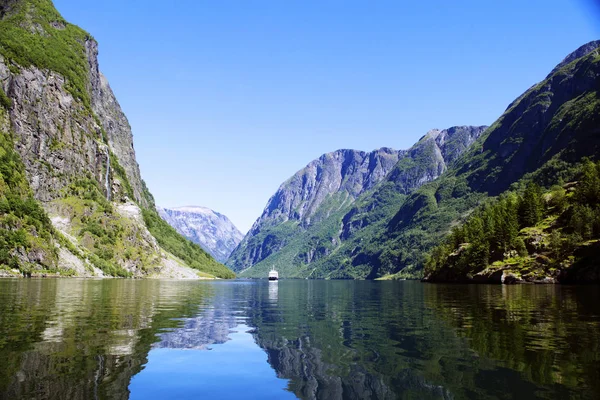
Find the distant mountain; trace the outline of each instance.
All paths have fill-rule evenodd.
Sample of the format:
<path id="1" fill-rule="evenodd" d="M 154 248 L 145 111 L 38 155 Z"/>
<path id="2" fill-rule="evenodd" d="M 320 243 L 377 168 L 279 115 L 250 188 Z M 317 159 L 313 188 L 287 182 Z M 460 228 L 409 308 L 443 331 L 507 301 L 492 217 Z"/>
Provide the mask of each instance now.
<path id="1" fill-rule="evenodd" d="M 243 235 L 228 218 L 224 215 L 205 207 L 193 206 L 187 206 L 189 207 L 165 208 L 158 207 L 159 215 L 181 234 L 193 242 L 198 244 L 213 256 L 218 262 L 225 262 L 231 253 L 243 238 Z"/>
<path id="2" fill-rule="evenodd" d="M 391 216 L 397 209 L 395 204 L 418 187 L 436 178 L 446 170 L 447 164 L 457 158 L 487 127 L 455 127 L 447 130 L 432 130 L 409 150 L 401 151 L 384 148 L 369 153 L 352 150 L 341 150 L 323 155 L 309 164 L 284 183 L 269 201 L 261 216 L 227 262 L 232 269 L 243 272 L 242 276 L 258 277 L 264 275 L 271 265 L 276 265 L 284 276 L 313 277 L 328 277 L 328 267 L 321 263 L 337 252 L 345 240 L 345 222 L 354 216 L 356 204 L 371 203 L 364 211 L 372 214 L 361 224 L 368 225 Z M 373 193 L 380 193 L 381 204 L 374 203 Z M 349 229 L 356 230 L 363 228 L 355 225 Z"/>

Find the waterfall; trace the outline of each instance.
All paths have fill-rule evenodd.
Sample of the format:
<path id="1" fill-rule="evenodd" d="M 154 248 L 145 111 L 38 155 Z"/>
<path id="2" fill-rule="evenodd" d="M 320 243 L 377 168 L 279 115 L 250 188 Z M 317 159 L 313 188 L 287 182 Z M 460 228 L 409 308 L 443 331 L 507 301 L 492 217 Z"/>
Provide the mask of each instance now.
<path id="1" fill-rule="evenodd" d="M 111 190 L 109 181 L 110 165 L 110 153 L 108 148 L 108 146 L 106 150 L 107 162 L 106 171 L 105 184 L 107 200 L 110 201 L 111 199 Z"/>

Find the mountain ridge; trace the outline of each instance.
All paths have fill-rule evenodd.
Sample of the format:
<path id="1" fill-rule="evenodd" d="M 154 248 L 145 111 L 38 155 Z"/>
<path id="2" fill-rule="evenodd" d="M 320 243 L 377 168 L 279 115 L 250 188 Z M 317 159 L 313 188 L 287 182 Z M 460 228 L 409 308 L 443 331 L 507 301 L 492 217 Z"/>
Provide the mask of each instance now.
<path id="1" fill-rule="evenodd" d="M 402 187 L 402 194 L 410 193 L 415 188 L 435 178 L 447 168 L 446 161 L 452 162 L 457 154 L 481 134 L 486 127 L 469 127 L 463 126 L 442 130 L 431 130 L 409 149 L 397 151 L 389 148 L 383 148 L 370 153 L 347 150 L 340 150 L 322 155 L 283 183 L 278 191 L 269 201 L 263 213 L 226 263 L 237 271 L 243 271 L 242 276 L 260 276 L 270 264 L 303 265 L 300 272 L 291 270 L 289 266 L 283 268 L 283 275 L 302 276 L 313 273 L 308 265 L 323 257 L 327 257 L 338 248 L 343 240 L 344 221 L 356 200 L 368 194 L 385 180 L 391 179 L 397 187 Z M 349 163 L 336 163 L 335 173 L 314 173 L 325 161 L 339 159 L 354 161 Z M 320 200 L 316 207 L 293 208 L 289 205 L 298 198 L 310 202 L 314 197 Z M 287 246 L 285 260 L 273 260 L 268 257 Z M 334 188 L 320 198 L 318 187 Z M 252 268 L 260 263 L 260 268 L 247 275 Z M 364 166 L 364 159 L 372 169 Z M 339 178 L 332 182 L 331 175 Z M 314 180 L 306 180 L 307 174 Z M 293 199 L 287 202 L 281 200 Z"/>
<path id="2" fill-rule="evenodd" d="M 582 55 L 561 67 L 518 97 L 498 119 L 454 165 L 442 178 L 424 186 L 410 196 L 389 222 L 378 241 L 379 249 L 389 249 L 392 255 L 392 266 L 385 272 L 400 275 L 407 267 L 421 270 L 428 252 L 449 232 L 451 227 L 462 223 L 466 216 L 491 196 L 495 196 L 511 188 L 519 188 L 534 178 L 542 186 L 549 187 L 557 183 L 556 179 L 572 179 L 571 168 L 585 156 L 597 159 L 600 152 L 600 143 L 597 126 L 600 121 L 600 55 L 597 49 L 599 42 L 595 41 L 580 47 Z M 374 253 L 366 259 L 371 263 L 381 256 Z M 411 240 L 417 234 L 420 241 Z M 454 193 L 457 187 L 461 189 L 459 194 Z"/>

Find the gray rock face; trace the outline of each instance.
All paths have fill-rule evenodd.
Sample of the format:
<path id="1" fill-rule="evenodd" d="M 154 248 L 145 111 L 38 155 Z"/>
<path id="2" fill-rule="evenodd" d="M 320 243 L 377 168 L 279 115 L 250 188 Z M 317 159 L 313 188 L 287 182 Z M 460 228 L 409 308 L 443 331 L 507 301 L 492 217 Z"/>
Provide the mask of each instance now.
<path id="1" fill-rule="evenodd" d="M 385 191 L 392 190 L 396 193 L 407 195 L 423 185 L 436 179 L 444 173 L 454 161 L 468 149 L 482 134 L 489 127 L 485 126 L 458 126 L 442 130 L 434 129 L 430 131 L 424 136 L 412 147 L 402 154 L 398 162 L 383 182 L 382 186 L 378 187 L 371 196 L 372 200 L 367 200 L 359 207 L 353 207 L 344 217 L 340 236 L 341 240 L 346 240 L 368 225 L 373 219 L 373 212 L 389 203 L 388 196 L 383 195 Z"/>
<path id="2" fill-rule="evenodd" d="M 90 70 L 91 102 L 95 116 L 87 110 L 81 102 L 76 100 L 66 88 L 66 79 L 55 72 L 31 67 L 22 69 L 16 74 L 11 72 L 4 59 L 0 56 L 0 79 L 4 90 L 13 101 L 13 106 L 10 112 L 11 125 L 17 139 L 16 147 L 25 165 L 28 177 L 36 198 L 43 202 L 48 202 L 61 196 L 64 188 L 75 179 L 79 179 L 86 176 L 99 182 L 103 187 L 107 186 L 105 171 L 108 163 L 107 146 L 103 142 L 103 128 L 107 135 L 109 147 L 123 167 L 134 192 L 135 201 L 144 207 L 148 205 L 143 193 L 139 167 L 136 161 L 131 129 L 106 79 L 98 70 L 97 43 L 89 39 L 86 46 Z M 114 176 L 111 172 L 109 186 L 114 184 Z"/>
<path id="3" fill-rule="evenodd" d="M 143 194 L 143 186 L 139 166 L 136 160 L 133 142 L 133 135 L 130 125 L 104 75 L 99 71 L 98 60 L 98 46 L 96 41 L 89 39 L 86 43 L 86 52 L 89 64 L 92 107 L 107 135 L 110 148 L 117 157 L 120 165 L 124 168 L 128 179 L 132 187 L 135 199 L 143 207 L 150 206 Z"/>
<path id="4" fill-rule="evenodd" d="M 387 148 L 383 148 L 369 153 L 355 150 L 340 150 L 322 155 L 319 159 L 313 161 L 280 186 L 277 192 L 271 198 L 261 216 L 253 225 L 249 235 L 257 234 L 263 227 L 291 220 L 302 221 L 304 225 L 310 225 L 313 217 L 320 206 L 329 195 L 345 191 L 351 198 L 356 198 L 365 191 L 370 189 L 387 175 L 398 160 L 400 152 Z"/>
<path id="5" fill-rule="evenodd" d="M 66 83 L 64 78 L 58 74 L 47 70 L 43 71 L 33 67 L 23 69 L 17 74 L 11 73 L 3 58 L 0 58 L 0 77 L 5 91 L 13 101 L 13 106 L 10 112 L 11 125 L 16 137 L 16 147 L 25 165 L 29 182 L 37 199 L 43 202 L 48 202 L 60 196 L 62 189 L 75 179 L 88 173 L 91 178 L 103 183 L 105 179 L 103 173 L 107 160 L 105 146 L 100 141 L 101 135 L 100 128 L 89 113 L 85 113 L 83 105 L 79 102 L 74 100 L 72 95 L 65 88 Z"/>
<path id="6" fill-rule="evenodd" d="M 191 207 L 167 208 L 158 208 L 159 215 L 182 235 L 201 246 L 214 257 L 217 261 L 222 262 L 226 261 L 229 256 L 242 239 L 243 235 L 226 216 L 204 207 L 190 206 Z"/>
<path id="7" fill-rule="evenodd" d="M 460 126 L 442 130 L 433 129 L 424 136 L 412 147 L 401 155 L 399 161 L 385 180 L 395 184 L 395 190 L 403 194 L 407 194 L 426 183 L 435 179 L 447 170 L 450 164 L 462 154 L 485 130 L 487 126 Z"/>

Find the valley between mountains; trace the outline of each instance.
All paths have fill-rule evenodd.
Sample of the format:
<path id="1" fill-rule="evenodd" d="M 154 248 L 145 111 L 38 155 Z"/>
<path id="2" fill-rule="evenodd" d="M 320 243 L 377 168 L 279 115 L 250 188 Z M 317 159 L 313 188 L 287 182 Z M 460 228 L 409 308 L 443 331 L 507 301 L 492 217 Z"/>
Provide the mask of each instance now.
<path id="1" fill-rule="evenodd" d="M 464 125 L 431 130 L 409 149 L 397 150 L 386 147 L 369 152 L 344 149 L 321 155 L 282 183 L 245 237 L 224 215 L 204 207 L 158 208 L 144 181 L 136 159 L 132 129 L 98 64 L 98 42 L 88 33 L 63 19 L 50 0 L 1 0 L 0 13 L 0 276 L 48 276 L 192 278 L 263 278 L 273 266 L 285 278 L 335 279 L 423 279 L 433 281 L 514 283 L 525 282 L 600 282 L 600 128 L 600 41 L 589 42 L 568 55 L 541 80 L 508 105 L 506 111 L 488 127 Z"/>

